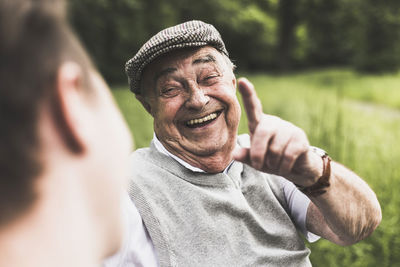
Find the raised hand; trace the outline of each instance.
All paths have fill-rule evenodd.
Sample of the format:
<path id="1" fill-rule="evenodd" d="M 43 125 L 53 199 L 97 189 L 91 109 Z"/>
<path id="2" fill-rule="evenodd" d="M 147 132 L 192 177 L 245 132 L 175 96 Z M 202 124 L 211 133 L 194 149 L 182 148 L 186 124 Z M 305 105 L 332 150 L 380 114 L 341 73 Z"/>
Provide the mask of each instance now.
<path id="1" fill-rule="evenodd" d="M 275 116 L 269 115 L 263 113 L 261 103 L 251 82 L 244 78 L 238 79 L 238 85 L 243 101 L 248 120 L 251 142 L 251 148 L 237 148 L 233 155 L 234 159 L 247 164 L 258 170 L 265 172 L 282 176 L 298 185 L 307 186 L 314 184 L 322 174 L 323 163 L 321 157 L 309 150 L 309 143 L 306 135 L 303 130 L 289 122 L 283 120 Z"/>

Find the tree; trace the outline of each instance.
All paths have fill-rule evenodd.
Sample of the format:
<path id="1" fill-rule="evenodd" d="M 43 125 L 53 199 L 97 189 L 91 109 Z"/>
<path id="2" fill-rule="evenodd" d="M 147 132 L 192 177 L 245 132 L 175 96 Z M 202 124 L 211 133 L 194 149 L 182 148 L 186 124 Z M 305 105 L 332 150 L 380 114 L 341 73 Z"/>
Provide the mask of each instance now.
<path id="1" fill-rule="evenodd" d="M 299 21 L 298 14 L 298 10 L 299 0 L 279 0 L 278 15 L 278 66 L 281 71 L 287 71 L 292 68 L 293 60 L 293 51 L 296 44 L 296 37 L 295 33 L 296 27 Z"/>
<path id="2" fill-rule="evenodd" d="M 357 18 L 358 22 L 358 29 L 355 33 L 354 37 L 354 41 L 356 48 L 353 63 L 358 70 L 370 72 L 398 71 L 400 64 L 400 3 L 396 1 L 387 1 L 383 2 L 367 0 L 357 1 L 359 10 Z"/>

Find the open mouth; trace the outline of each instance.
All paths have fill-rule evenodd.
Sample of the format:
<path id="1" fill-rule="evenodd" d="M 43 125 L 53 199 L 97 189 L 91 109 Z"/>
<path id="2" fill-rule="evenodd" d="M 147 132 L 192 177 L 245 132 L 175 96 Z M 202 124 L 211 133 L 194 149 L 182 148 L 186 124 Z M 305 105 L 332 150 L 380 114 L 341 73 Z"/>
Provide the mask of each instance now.
<path id="1" fill-rule="evenodd" d="M 201 118 L 193 119 L 190 120 L 185 123 L 187 127 L 192 128 L 202 127 L 212 122 L 220 115 L 222 111 L 217 111 Z"/>

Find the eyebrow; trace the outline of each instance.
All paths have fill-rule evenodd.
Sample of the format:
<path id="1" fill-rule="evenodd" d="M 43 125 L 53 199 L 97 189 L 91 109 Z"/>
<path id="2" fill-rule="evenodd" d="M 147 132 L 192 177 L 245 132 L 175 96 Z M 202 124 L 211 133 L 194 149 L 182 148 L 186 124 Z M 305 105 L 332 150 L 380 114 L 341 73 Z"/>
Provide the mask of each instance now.
<path id="1" fill-rule="evenodd" d="M 216 62 L 216 58 L 212 55 L 211 54 L 207 54 L 207 55 L 201 57 L 194 60 L 193 60 L 192 64 L 199 64 L 213 62 L 215 63 Z M 156 73 L 153 80 L 155 81 L 153 82 L 157 82 L 157 81 L 160 77 L 174 72 L 177 71 L 177 68 L 173 68 L 171 67 L 161 70 L 160 72 Z"/>
<path id="2" fill-rule="evenodd" d="M 175 72 L 178 69 L 176 68 L 166 68 L 155 74 L 154 78 L 154 82 L 158 82 L 156 81 L 162 76 Z"/>
<path id="3" fill-rule="evenodd" d="M 208 54 L 206 55 L 194 60 L 192 63 L 193 64 L 199 64 L 203 63 L 216 62 L 216 58 L 212 55 L 210 54 Z"/>

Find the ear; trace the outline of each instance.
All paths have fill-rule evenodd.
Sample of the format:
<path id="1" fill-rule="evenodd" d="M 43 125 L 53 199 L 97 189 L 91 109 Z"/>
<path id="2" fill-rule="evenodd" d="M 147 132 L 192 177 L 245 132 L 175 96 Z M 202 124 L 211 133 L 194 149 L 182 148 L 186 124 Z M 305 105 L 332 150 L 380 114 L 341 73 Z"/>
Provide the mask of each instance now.
<path id="1" fill-rule="evenodd" d="M 233 88 L 237 89 L 236 88 L 237 84 L 237 80 L 234 74 L 232 80 Z"/>
<path id="2" fill-rule="evenodd" d="M 148 113 L 152 115 L 151 108 L 150 104 L 146 101 L 145 97 L 144 97 L 141 95 L 136 94 L 135 96 L 137 100 L 139 100 L 144 108 L 145 108 Z"/>
<path id="3" fill-rule="evenodd" d="M 84 119 L 80 116 L 86 117 L 81 112 L 85 112 L 82 105 L 85 105 L 82 94 L 83 78 L 83 73 L 81 68 L 76 62 L 64 62 L 59 68 L 57 74 L 55 96 L 50 103 L 55 126 L 61 138 L 64 142 L 67 148 L 74 153 L 83 153 L 85 150 L 84 139 L 81 132 L 85 127 L 82 122 Z"/>

